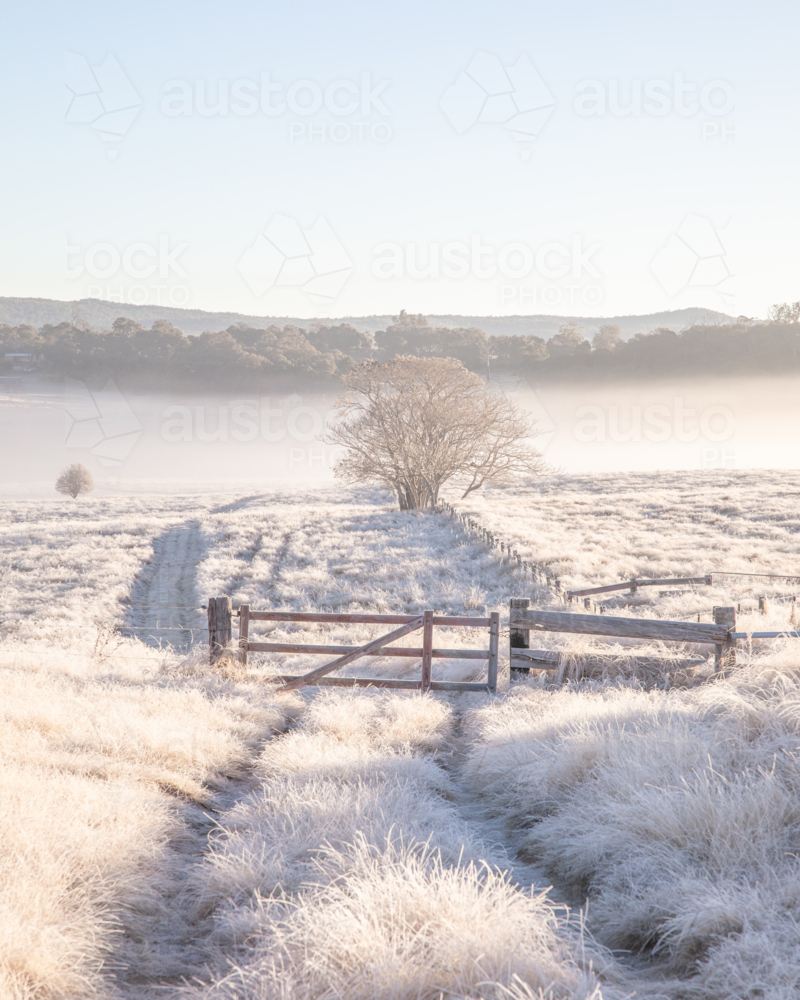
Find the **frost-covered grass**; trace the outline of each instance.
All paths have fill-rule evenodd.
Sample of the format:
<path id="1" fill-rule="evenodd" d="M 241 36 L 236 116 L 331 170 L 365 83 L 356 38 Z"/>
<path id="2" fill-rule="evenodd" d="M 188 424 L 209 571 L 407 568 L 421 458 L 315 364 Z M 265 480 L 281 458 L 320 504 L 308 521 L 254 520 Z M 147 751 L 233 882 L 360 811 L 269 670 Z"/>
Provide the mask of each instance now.
<path id="1" fill-rule="evenodd" d="M 110 625 L 124 619 L 136 575 L 146 571 L 156 537 L 184 518 L 185 501 L 6 504 L 0 529 L 2 636 L 0 643 L 0 791 L 5 805 L 0 816 L 0 997 L 12 999 L 110 997 L 109 969 L 116 969 L 119 990 L 134 976 L 128 995 L 142 997 L 140 976 L 173 977 L 195 971 L 186 949 L 197 927 L 190 914 L 173 913 L 165 901 L 180 894 L 185 867 L 202 845 L 211 823 L 209 808 L 227 800 L 235 783 L 249 780 L 250 764 L 265 739 L 284 726 L 293 702 L 277 703 L 270 688 L 218 678 L 195 662 L 115 634 Z"/>
<path id="2" fill-rule="evenodd" d="M 400 514 L 380 492 L 287 488 L 260 492 L 8 503 L 0 516 L 0 740 L 6 808 L 0 822 L 0 994 L 13 998 L 190 996 L 192 1000 L 513 998 L 666 997 L 676 1000 L 795 995 L 800 976 L 797 939 L 800 831 L 800 658 L 792 641 L 743 649 L 736 672 L 721 680 L 699 671 L 690 689 L 661 690 L 664 673 L 645 691 L 635 676 L 613 683 L 596 679 L 557 689 L 532 677 L 494 699 L 312 689 L 287 699 L 268 682 L 273 673 L 309 670 L 319 657 L 253 654 L 247 670 L 231 664 L 214 673 L 204 663 L 200 601 L 224 593 L 255 608 L 397 612 L 435 610 L 482 616 L 521 595 L 557 608 L 556 595 L 530 583 L 445 515 Z M 713 474 L 555 479 L 523 490 L 480 494 L 461 506 L 532 559 L 553 566 L 565 586 L 596 585 L 634 576 L 700 574 L 717 569 L 798 573 L 796 474 Z M 786 627 L 791 586 L 721 578 L 712 589 L 611 599 L 608 612 L 678 618 L 714 604 L 744 603 L 743 628 Z M 254 624 L 250 633 L 284 641 L 353 644 L 379 634 L 380 626 Z M 390 659 L 352 664 L 345 672 L 419 677 L 419 661 Z M 486 646 L 485 630 L 438 630 L 436 645 Z M 481 677 L 483 662 L 437 660 L 433 676 Z M 551 636 L 576 658 L 616 651 L 591 641 Z M 590 938 L 559 903 L 582 904 L 588 896 Z M 761 593 L 775 595 L 767 618 L 751 610 Z"/>
<path id="3" fill-rule="evenodd" d="M 638 578 L 664 578 L 702 575 L 715 571 L 800 575 L 798 536 L 800 529 L 800 472 L 759 470 L 747 472 L 677 472 L 552 477 L 521 488 L 474 493 L 464 501 L 454 500 L 457 509 L 470 513 L 500 538 L 512 542 L 525 559 L 548 566 L 569 590 Z M 719 576 L 714 588 L 699 588 L 704 606 L 722 602 L 718 598 L 751 601 L 754 595 L 791 593 L 798 583 Z M 659 599 L 656 588 L 640 592 L 643 600 Z M 666 610 L 679 603 L 663 599 L 661 606 Z"/>
<path id="4" fill-rule="evenodd" d="M 181 854 L 199 841 L 210 825 L 207 809 L 225 796 L 235 778 L 247 779 L 250 761 L 262 741 L 284 725 L 291 703 L 278 704 L 268 690 L 236 685 L 210 676 L 170 677 L 171 660 L 129 639 L 102 658 L 73 650 L 64 652 L 55 640 L 46 654 L 11 641 L 0 644 L 0 743 L 2 747 L 0 840 L 0 996 L 12 998 L 106 996 L 108 991 L 102 967 L 118 965 L 123 983 L 130 965 L 164 974 L 174 968 L 190 971 L 176 944 L 182 934 L 191 940 L 192 919 L 171 922 L 172 943 L 164 939 L 159 956 L 142 954 L 164 898 L 179 891 Z"/>
<path id="5" fill-rule="evenodd" d="M 545 691 L 520 686 L 508 698 L 474 711 L 464 723 L 472 742 L 464 775 L 479 804 L 503 821 L 509 848 L 542 867 L 562 895 L 576 903 L 588 897 L 588 926 L 603 944 L 650 960 L 650 975 L 638 986 L 645 996 L 656 987 L 677 998 L 767 997 L 782 1000 L 796 997 L 800 980 L 800 864 L 800 656 L 788 644 L 737 675 L 690 692 L 635 691 L 629 688 Z"/>
<path id="6" fill-rule="evenodd" d="M 436 761 L 453 736 L 453 711 L 440 701 L 415 695 L 321 692 L 307 708 L 297 729 L 266 747 L 256 767 L 262 787 L 225 816 L 209 857 L 196 876 L 198 891 L 215 911 L 216 937 L 222 954 L 235 958 L 233 967 L 219 969 L 214 984 L 187 992 L 196 998 L 380 998 L 404 1000 L 439 996 L 585 998 L 598 995 L 596 978 L 579 952 L 577 936 L 542 893 L 518 890 L 492 861 L 492 851 L 477 840 L 452 803 L 452 782 Z"/>
<path id="7" fill-rule="evenodd" d="M 154 540 L 172 525 L 183 523 L 192 511 L 205 505 L 182 498 L 159 497 L 149 498 L 106 499 L 87 496 L 77 500 L 35 501 L 5 501 L 0 520 L 0 627 L 5 638 L 12 634 L 31 638 L 42 624 L 53 635 L 60 626 L 66 642 L 71 642 L 77 627 L 90 624 L 117 624 L 121 618 L 121 603 L 129 599 L 133 580 L 152 557 Z"/>

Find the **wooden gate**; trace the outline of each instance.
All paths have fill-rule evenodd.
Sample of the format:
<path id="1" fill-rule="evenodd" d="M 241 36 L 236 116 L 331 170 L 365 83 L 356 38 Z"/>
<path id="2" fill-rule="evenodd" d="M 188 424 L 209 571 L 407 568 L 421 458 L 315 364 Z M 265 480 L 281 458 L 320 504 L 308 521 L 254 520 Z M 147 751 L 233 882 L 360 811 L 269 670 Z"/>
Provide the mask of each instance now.
<path id="1" fill-rule="evenodd" d="M 271 611 L 255 611 L 245 604 L 232 613 L 230 598 L 211 598 L 208 602 L 210 653 L 213 662 L 232 646 L 232 617 L 238 618 L 238 651 L 245 665 L 250 652 L 274 652 L 288 654 L 316 654 L 336 657 L 323 665 L 303 675 L 287 674 L 277 676 L 285 691 L 308 685 L 359 687 L 374 686 L 388 688 L 428 691 L 478 691 L 496 693 L 499 649 L 499 614 L 495 612 L 488 617 L 472 617 L 437 615 L 429 609 L 415 615 L 397 615 Z M 264 642 L 250 638 L 250 622 L 278 622 L 377 624 L 399 626 L 361 646 Z M 331 673 L 358 659 L 367 656 L 404 657 L 421 659 L 421 675 L 419 680 L 387 678 L 330 677 Z M 487 661 L 487 678 L 481 682 L 444 681 L 433 679 L 433 661 L 439 659 L 470 659 Z M 484 628 L 488 630 L 488 649 L 433 648 L 433 627 L 458 628 Z M 389 644 L 420 628 L 422 632 L 422 647 L 398 647 Z"/>

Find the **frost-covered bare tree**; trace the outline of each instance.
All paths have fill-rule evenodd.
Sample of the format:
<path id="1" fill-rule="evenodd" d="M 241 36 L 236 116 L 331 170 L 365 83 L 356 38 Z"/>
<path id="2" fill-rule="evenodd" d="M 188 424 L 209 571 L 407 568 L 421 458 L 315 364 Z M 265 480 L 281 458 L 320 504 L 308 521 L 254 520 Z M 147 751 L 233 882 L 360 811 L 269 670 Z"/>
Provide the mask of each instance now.
<path id="1" fill-rule="evenodd" d="M 76 498 L 81 494 L 90 492 L 94 487 L 93 477 L 89 469 L 81 463 L 75 463 L 64 469 L 58 478 L 55 487 L 58 492 Z"/>
<path id="2" fill-rule="evenodd" d="M 336 475 L 350 483 L 377 483 L 395 491 L 402 511 L 436 506 L 441 488 L 451 480 L 460 481 L 463 497 L 487 483 L 506 484 L 523 475 L 541 475 L 549 468 L 529 440 L 536 432 L 533 421 L 505 393 L 488 390 L 482 379 L 453 358 L 422 358 L 401 356 L 384 363 L 363 361 L 340 378 L 347 388 L 334 405 L 336 417 L 325 435 L 327 443 L 344 447 L 347 453 L 336 464 Z"/>

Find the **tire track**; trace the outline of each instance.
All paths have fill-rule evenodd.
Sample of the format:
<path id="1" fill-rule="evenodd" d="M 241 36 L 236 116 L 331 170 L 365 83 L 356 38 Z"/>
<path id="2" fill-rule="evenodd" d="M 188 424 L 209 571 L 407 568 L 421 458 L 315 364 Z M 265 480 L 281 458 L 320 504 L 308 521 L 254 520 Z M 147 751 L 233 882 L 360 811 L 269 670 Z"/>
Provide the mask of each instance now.
<path id="1" fill-rule="evenodd" d="M 187 651 L 205 631 L 204 615 L 200 609 L 196 585 L 196 569 L 205 554 L 205 548 L 198 520 L 191 520 L 172 527 L 154 540 L 152 557 L 137 578 L 131 591 L 130 603 L 122 630 L 124 634 L 132 635 L 148 645 L 158 647 L 171 646 L 177 650 Z"/>
<path id="2" fill-rule="evenodd" d="M 175 827 L 159 862 L 161 874 L 156 904 L 150 901 L 136 935 L 122 934 L 108 967 L 114 995 L 121 1000 L 151 1000 L 180 994 L 188 983 L 226 964 L 226 953 L 215 938 L 213 914 L 202 905 L 192 878 L 208 854 L 209 839 L 218 827 L 218 818 L 232 812 L 238 804 L 258 791 L 260 783 L 253 774 L 261 749 L 270 739 L 280 738 L 283 729 L 265 731 L 232 773 L 217 774 L 208 782 L 205 800 L 188 801 L 177 795 L 174 803 Z M 194 642 L 205 639 L 205 615 L 198 608 L 197 566 L 207 555 L 208 543 L 197 519 L 173 526 L 155 540 L 152 558 L 134 583 L 126 623 L 130 632 L 149 645 L 170 645 L 179 651 L 188 651 Z M 269 537 L 268 531 L 263 531 L 237 553 L 237 573 L 222 590 L 233 594 Z M 259 497 L 250 497 L 219 509 L 222 513 L 240 509 Z M 287 539 L 283 540 L 277 556 L 282 559 Z M 247 690 L 248 699 L 257 704 L 258 696 Z"/>

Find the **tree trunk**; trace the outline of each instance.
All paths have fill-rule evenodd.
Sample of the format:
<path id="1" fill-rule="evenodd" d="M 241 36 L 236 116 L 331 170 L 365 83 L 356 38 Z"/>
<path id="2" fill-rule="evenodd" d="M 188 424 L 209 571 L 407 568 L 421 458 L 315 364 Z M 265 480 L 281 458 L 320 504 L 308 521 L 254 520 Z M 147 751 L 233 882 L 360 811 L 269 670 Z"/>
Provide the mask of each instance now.
<path id="1" fill-rule="evenodd" d="M 417 509 L 419 505 L 417 498 L 413 490 L 408 484 L 405 483 L 397 487 L 399 506 L 401 511 L 408 510 Z"/>

